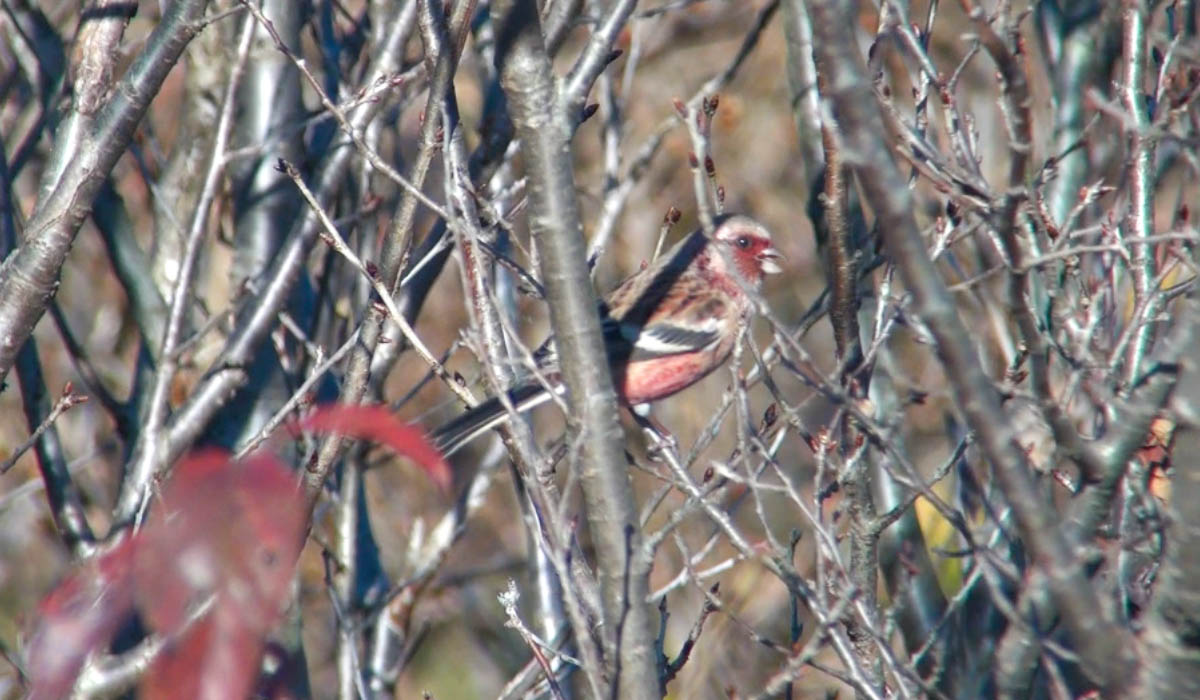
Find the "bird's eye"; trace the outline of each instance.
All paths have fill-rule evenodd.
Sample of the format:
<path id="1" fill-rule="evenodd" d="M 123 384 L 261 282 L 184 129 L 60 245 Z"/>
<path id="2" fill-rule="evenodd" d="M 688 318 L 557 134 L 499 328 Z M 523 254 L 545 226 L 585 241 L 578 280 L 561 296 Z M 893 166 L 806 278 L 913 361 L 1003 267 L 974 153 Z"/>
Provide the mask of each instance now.
<path id="1" fill-rule="evenodd" d="M 739 236 L 736 241 L 736 245 L 741 249 L 745 249 L 749 248 L 750 244 L 750 239 L 746 236 Z"/>

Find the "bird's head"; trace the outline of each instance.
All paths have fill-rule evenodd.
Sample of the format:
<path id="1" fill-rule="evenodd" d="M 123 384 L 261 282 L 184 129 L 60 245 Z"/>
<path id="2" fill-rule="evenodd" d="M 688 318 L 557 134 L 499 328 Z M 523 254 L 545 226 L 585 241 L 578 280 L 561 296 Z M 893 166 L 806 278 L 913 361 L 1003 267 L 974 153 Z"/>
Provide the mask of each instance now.
<path id="1" fill-rule="evenodd" d="M 717 219 L 713 239 L 722 249 L 718 257 L 730 260 L 734 263 L 743 279 L 754 285 L 761 285 L 764 275 L 779 273 L 782 269 L 778 262 L 785 257 L 773 246 L 770 232 L 760 223 L 744 215 L 728 215 Z"/>

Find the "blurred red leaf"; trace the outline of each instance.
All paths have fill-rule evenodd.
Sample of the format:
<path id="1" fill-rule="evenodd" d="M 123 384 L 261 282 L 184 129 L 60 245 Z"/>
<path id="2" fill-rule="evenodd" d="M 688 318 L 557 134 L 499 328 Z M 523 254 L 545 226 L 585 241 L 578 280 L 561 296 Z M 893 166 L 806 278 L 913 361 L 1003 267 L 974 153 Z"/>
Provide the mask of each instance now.
<path id="1" fill-rule="evenodd" d="M 260 671 L 265 631 L 254 627 L 239 615 L 235 606 L 217 605 L 210 614 L 190 625 L 181 636 L 171 641 L 154 660 L 140 686 L 139 698 L 150 700 L 185 698 L 200 700 L 215 700 L 250 697 Z"/>
<path id="2" fill-rule="evenodd" d="M 165 644 L 144 678 L 140 694 L 148 698 L 183 697 L 210 698 L 248 696 L 258 678 L 265 637 L 277 622 L 303 539 L 305 511 L 295 475 L 273 456 L 261 453 L 234 462 L 226 452 L 213 450 L 193 454 L 178 463 L 140 532 L 118 547 L 91 562 L 57 588 L 42 604 L 42 618 L 29 646 L 34 698 L 54 698 L 68 694 L 88 654 L 105 648 L 118 628 L 137 608 L 149 628 L 161 636 Z M 450 486 L 450 467 L 418 428 L 399 421 L 385 407 L 336 405 L 319 408 L 297 425 L 301 429 L 335 433 L 382 443 L 416 462 L 442 489 Z M 205 604 L 212 607 L 198 619 L 194 618 Z"/>
<path id="3" fill-rule="evenodd" d="M 253 455 L 243 462 L 230 463 L 225 453 L 205 452 L 181 461 L 149 519 L 134 566 L 138 605 L 153 628 L 165 634 L 179 630 L 195 606 L 214 596 L 214 607 L 201 626 L 193 626 L 149 669 L 146 697 L 244 697 L 257 679 L 263 640 L 278 618 L 302 540 L 303 505 L 295 477 L 271 455 Z M 151 692 L 151 688 L 162 688 L 161 696 Z M 180 685 L 191 683 L 181 696 Z"/>
<path id="4" fill-rule="evenodd" d="M 204 650 L 211 644 L 215 635 L 213 621 L 207 617 L 197 621 L 179 638 L 168 641 L 143 679 L 139 689 L 139 698 L 186 697 L 199 698 L 203 674 L 195 672 L 204 662 Z"/>
<path id="5" fill-rule="evenodd" d="M 31 699 L 58 698 L 68 695 L 88 654 L 108 642 L 132 611 L 133 602 L 130 573 L 135 544 L 132 539 L 128 539 L 113 549 L 88 561 L 84 567 L 70 576 L 42 601 L 39 607 L 37 627 L 27 646 L 28 670 L 31 680 Z"/>
<path id="6" fill-rule="evenodd" d="M 358 405 L 334 404 L 319 407 L 311 414 L 298 422 L 299 429 L 320 432 L 329 432 L 386 444 L 399 454 L 413 460 L 443 490 L 448 490 L 452 482 L 449 465 L 428 439 L 420 428 L 403 422 L 382 405 Z"/>
<path id="7" fill-rule="evenodd" d="M 267 628 L 273 622 L 276 604 L 286 590 L 301 541 L 302 504 L 295 477 L 270 455 L 253 455 L 244 461 L 230 464 L 228 455 L 213 451 L 191 456 L 181 461 L 148 520 L 135 566 L 139 606 L 155 629 L 171 630 L 184 623 L 190 608 L 216 593 L 222 595 L 218 604 L 235 606 L 253 629 Z"/>
<path id="8" fill-rule="evenodd" d="M 257 680 L 265 637 L 278 621 L 302 542 L 305 512 L 295 476 L 272 455 L 254 455 L 239 463 L 221 451 L 207 451 L 181 460 L 140 532 L 119 547 L 92 562 L 61 585 L 42 604 L 43 616 L 29 649 L 35 698 L 63 697 L 70 690 L 88 653 L 105 648 L 116 630 L 136 606 L 148 626 L 165 640 L 164 650 L 156 657 L 142 683 L 143 698 L 187 697 L 204 698 L 247 697 Z M 209 601 L 212 607 L 199 619 L 190 619 Z"/>

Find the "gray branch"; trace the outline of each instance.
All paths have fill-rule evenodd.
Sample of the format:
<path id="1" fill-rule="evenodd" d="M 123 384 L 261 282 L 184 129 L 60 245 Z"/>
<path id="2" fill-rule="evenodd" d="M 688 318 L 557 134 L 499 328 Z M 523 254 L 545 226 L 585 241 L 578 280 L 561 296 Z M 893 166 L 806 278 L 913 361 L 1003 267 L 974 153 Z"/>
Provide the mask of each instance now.
<path id="1" fill-rule="evenodd" d="M 529 224 L 541 255 L 541 270 L 573 418 L 581 440 L 583 457 L 576 463 L 596 553 L 604 607 L 604 647 L 614 665 L 612 695 L 634 699 L 660 696 L 653 632 L 646 603 L 649 562 L 635 560 L 631 553 L 641 551 L 632 488 L 626 467 L 614 390 L 601 336 L 596 294 L 591 286 L 586 261 L 586 248 L 573 176 L 570 143 L 573 126 L 569 104 L 557 92 L 533 1 L 513 0 L 497 4 L 498 23 L 496 60 L 524 154 L 529 193 Z M 590 633 L 576 628 L 577 635 Z"/>
<path id="2" fill-rule="evenodd" d="M 817 63 L 827 73 L 823 77 L 845 146 L 847 163 L 857 171 L 865 196 L 877 216 L 886 247 L 912 295 L 914 308 L 933 336 L 946 373 L 955 390 L 956 403 L 977 437 L 997 482 L 1013 510 L 1021 537 L 1047 578 L 1087 674 L 1103 687 L 1114 691 L 1128 681 L 1130 659 L 1125 635 L 1106 618 L 1095 592 L 1080 567 L 1050 508 L 1031 477 L 1029 465 L 994 386 L 982 369 L 978 355 L 937 270 L 929 256 L 913 215 L 912 197 L 883 139 L 885 129 L 878 104 L 865 78 L 866 68 L 857 52 L 851 13 L 830 0 L 811 3 Z"/>
<path id="3" fill-rule="evenodd" d="M 80 227 L 91 211 L 93 201 L 117 161 L 124 152 L 139 122 L 166 77 L 198 30 L 208 0 L 176 0 L 150 36 L 146 47 L 122 79 L 114 86 L 113 93 L 97 112 L 94 129 L 76 139 L 58 139 L 56 149 L 64 169 L 43 191 L 28 223 L 24 244 L 8 257 L 0 268 L 0 381 L 4 378 L 15 362 L 17 354 L 44 312 L 57 287 L 61 267 Z"/>

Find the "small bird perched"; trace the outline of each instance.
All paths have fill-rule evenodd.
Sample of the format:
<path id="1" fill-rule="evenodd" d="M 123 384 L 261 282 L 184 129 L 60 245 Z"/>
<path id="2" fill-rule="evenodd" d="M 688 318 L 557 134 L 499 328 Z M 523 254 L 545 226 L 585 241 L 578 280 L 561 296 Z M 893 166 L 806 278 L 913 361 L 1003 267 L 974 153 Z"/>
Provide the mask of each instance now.
<path id="1" fill-rule="evenodd" d="M 656 260 L 619 284 L 601 303 L 602 332 L 618 398 L 624 405 L 634 408 L 670 396 L 702 379 L 722 364 L 732 352 L 740 323 L 754 311 L 753 293 L 760 291 L 764 275 L 781 272 L 777 261 L 783 257 L 773 246 L 767 228 L 745 215 L 722 215 L 715 220 L 711 239 L 701 229 L 691 233 Z M 506 421 L 512 415 L 501 398 L 491 398 L 441 427 L 431 438 L 446 457 L 482 433 Z M 564 389 L 553 350 L 546 346 L 534 357 L 546 382 L 530 381 L 507 392 L 508 403 L 518 412 L 530 410 Z"/>

